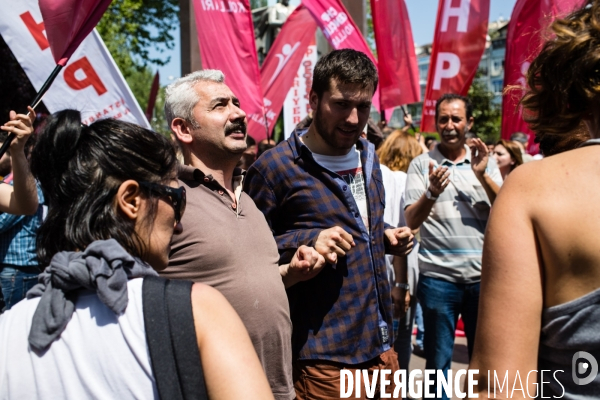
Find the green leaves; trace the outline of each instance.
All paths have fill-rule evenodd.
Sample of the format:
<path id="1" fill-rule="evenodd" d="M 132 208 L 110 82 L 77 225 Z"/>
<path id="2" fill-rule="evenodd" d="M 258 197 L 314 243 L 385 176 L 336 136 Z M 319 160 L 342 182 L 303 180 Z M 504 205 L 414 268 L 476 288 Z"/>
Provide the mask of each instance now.
<path id="1" fill-rule="evenodd" d="M 141 107 L 145 112 L 154 75 L 153 69 L 149 66 L 161 66 L 166 64 L 170 61 L 170 57 L 150 57 L 150 50 L 153 49 L 161 53 L 174 47 L 173 28 L 179 24 L 178 15 L 178 0 L 114 0 L 99 23 L 97 29 Z M 167 135 L 170 130 L 166 125 L 163 109 L 164 99 L 164 87 L 159 92 L 154 113 L 151 123 L 154 130 Z"/>
<path id="2" fill-rule="evenodd" d="M 495 95 L 489 91 L 486 79 L 481 80 L 482 74 L 478 72 L 469 90 L 468 95 L 472 102 L 474 111 L 473 109 L 474 124 L 473 129 L 484 142 L 488 140 L 496 141 L 500 138 L 501 116 L 501 106 L 493 102 Z"/>
<path id="3" fill-rule="evenodd" d="M 109 50 L 125 76 L 130 68 L 135 68 L 139 69 L 149 64 L 164 65 L 170 61 L 169 57 L 151 57 L 149 51 L 152 47 L 159 52 L 174 48 L 174 38 L 172 34 L 173 27 L 178 24 L 178 0 L 117 0 L 112 3 L 97 26 L 98 31 L 103 38 Z"/>

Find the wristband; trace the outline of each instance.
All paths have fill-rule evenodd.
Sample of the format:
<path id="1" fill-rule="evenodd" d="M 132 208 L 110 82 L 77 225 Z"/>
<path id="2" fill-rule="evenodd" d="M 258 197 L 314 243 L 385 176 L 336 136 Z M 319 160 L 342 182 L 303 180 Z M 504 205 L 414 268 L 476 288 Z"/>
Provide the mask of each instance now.
<path id="1" fill-rule="evenodd" d="M 397 288 L 400 288 L 405 290 L 409 290 L 410 288 L 409 284 L 405 283 L 397 283 L 397 282 L 393 285 Z"/>

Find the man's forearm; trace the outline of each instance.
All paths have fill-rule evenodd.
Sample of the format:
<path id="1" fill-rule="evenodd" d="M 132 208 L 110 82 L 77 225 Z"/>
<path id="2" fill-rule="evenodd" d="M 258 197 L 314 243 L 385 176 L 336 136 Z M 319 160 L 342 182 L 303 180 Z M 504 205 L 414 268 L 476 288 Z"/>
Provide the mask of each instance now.
<path id="1" fill-rule="evenodd" d="M 393 261 L 393 265 L 395 277 L 395 281 L 391 284 L 400 283 L 408 283 L 408 271 L 407 256 L 394 256 Z"/>
<path id="2" fill-rule="evenodd" d="M 405 209 L 405 217 L 407 226 L 413 230 L 419 228 L 428 217 L 434 204 L 435 204 L 435 200 L 430 200 L 423 194 L 419 199 L 419 200 Z"/>
<path id="3" fill-rule="evenodd" d="M 279 266 L 279 271 L 283 281 L 285 289 L 286 289 L 298 283 L 298 280 L 293 277 L 292 274 L 289 274 L 289 264 L 284 264 Z"/>
<path id="4" fill-rule="evenodd" d="M 30 171 L 28 162 L 24 154 L 16 154 L 12 156 L 13 178 L 13 186 L 14 190 L 12 198 L 10 202 L 11 213 L 16 214 L 32 215 L 37 211 L 38 205 L 38 201 L 37 190 L 35 180 Z"/>
<path id="5" fill-rule="evenodd" d="M 500 188 L 492 179 L 489 174 L 485 172 L 482 174 L 475 174 L 482 185 L 490 201 L 490 204 L 494 205 L 493 204 L 500 189 Z"/>

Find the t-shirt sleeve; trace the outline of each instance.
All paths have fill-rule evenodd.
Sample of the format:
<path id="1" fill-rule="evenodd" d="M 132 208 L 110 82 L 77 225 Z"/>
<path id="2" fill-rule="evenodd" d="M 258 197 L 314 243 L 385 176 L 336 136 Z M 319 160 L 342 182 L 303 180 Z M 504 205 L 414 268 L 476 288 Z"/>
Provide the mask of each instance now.
<path id="1" fill-rule="evenodd" d="M 406 188 L 404 195 L 404 209 L 418 201 L 420 197 L 424 194 L 427 189 L 428 181 L 428 171 L 424 171 L 422 166 L 426 164 L 420 158 L 416 158 L 410 163 L 407 175 Z"/>

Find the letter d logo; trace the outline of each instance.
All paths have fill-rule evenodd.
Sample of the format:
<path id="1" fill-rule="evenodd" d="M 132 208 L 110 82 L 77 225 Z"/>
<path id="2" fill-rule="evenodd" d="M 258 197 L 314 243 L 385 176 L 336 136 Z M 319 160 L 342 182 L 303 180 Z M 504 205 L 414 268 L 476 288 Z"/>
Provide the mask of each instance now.
<path id="1" fill-rule="evenodd" d="M 572 375 L 574 383 L 578 385 L 586 385 L 590 383 L 595 379 L 598 374 L 598 364 L 595 358 L 589 353 L 582 351 L 578 351 L 580 352 L 575 353 L 572 359 Z M 590 372 L 588 376 L 584 378 L 579 378 L 577 374 L 582 375 L 586 373 L 586 372 Z M 579 361 L 582 359 L 588 360 L 587 362 Z"/>

